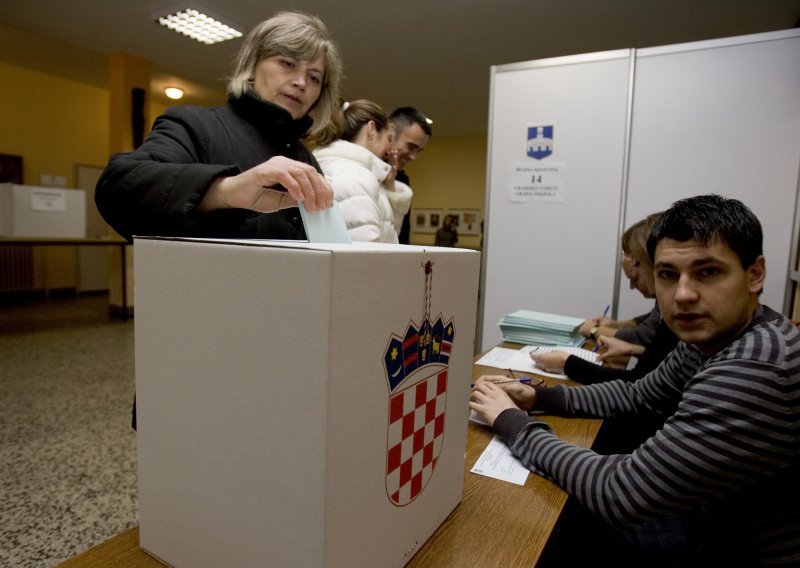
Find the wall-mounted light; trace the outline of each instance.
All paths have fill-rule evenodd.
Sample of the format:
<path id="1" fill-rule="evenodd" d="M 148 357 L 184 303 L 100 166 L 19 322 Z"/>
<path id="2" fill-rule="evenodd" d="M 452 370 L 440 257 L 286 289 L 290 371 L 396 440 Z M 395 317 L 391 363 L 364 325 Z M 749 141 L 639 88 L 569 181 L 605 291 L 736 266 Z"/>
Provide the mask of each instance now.
<path id="1" fill-rule="evenodd" d="M 224 17 L 214 13 L 210 10 L 194 2 L 186 2 L 170 7 L 152 14 L 153 20 L 165 27 L 208 45 L 243 36 L 241 26 Z"/>
<path id="2" fill-rule="evenodd" d="M 167 97 L 171 99 L 177 100 L 181 99 L 184 95 L 184 91 L 177 87 L 166 87 L 164 91 Z"/>

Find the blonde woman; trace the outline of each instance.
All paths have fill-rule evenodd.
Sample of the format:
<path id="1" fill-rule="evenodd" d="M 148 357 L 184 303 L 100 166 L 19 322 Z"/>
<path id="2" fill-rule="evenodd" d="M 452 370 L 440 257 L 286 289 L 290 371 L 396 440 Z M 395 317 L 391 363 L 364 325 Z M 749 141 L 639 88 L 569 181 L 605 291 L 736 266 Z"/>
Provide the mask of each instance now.
<path id="1" fill-rule="evenodd" d="M 129 239 L 134 235 L 160 235 L 295 239 L 306 239 L 302 223 L 294 208 L 302 201 L 310 212 L 333 206 L 333 194 L 310 151 L 300 141 L 304 136 L 325 130 L 338 110 L 339 89 L 342 67 L 339 51 L 321 19 L 298 12 L 282 12 L 259 24 L 249 33 L 240 50 L 228 88 L 228 104 L 217 108 L 182 106 L 171 108 L 156 120 L 151 133 L 137 151 L 112 156 L 96 187 L 96 201 L 101 214 L 117 232 Z"/>
<path id="2" fill-rule="evenodd" d="M 342 213 L 352 240 L 391 243 L 397 243 L 403 217 L 410 208 L 412 192 L 409 186 L 395 179 L 397 171 L 396 158 L 390 151 L 394 127 L 380 106 L 369 100 L 356 100 L 343 105 L 341 124 L 338 132 L 332 132 L 320 139 L 321 146 L 314 151 Z"/>

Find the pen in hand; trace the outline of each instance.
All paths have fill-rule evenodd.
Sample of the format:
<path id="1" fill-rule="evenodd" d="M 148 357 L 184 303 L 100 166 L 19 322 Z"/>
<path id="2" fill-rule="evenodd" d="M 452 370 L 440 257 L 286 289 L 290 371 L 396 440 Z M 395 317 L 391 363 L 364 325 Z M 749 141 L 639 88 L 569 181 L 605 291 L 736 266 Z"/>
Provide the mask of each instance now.
<path id="1" fill-rule="evenodd" d="M 492 382 L 492 384 L 498 385 L 501 384 L 517 383 L 530 384 L 532 381 L 532 379 L 528 377 L 524 377 L 519 379 L 512 379 L 501 381 Z M 474 383 L 470 385 L 470 388 L 474 388 L 475 384 Z"/>
<path id="2" fill-rule="evenodd" d="M 608 304 L 605 309 L 601 318 L 600 318 L 595 322 L 599 325 L 602 320 L 602 319 L 606 318 L 610 309 L 610 304 Z M 599 351 L 600 345 L 598 341 L 592 351 L 596 353 L 597 352 Z"/>

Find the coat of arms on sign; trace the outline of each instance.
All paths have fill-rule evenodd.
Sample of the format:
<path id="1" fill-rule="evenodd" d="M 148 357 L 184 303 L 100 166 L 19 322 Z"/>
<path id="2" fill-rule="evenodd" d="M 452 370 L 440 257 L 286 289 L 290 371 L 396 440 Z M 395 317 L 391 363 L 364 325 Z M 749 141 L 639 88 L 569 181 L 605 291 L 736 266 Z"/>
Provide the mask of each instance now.
<path id="1" fill-rule="evenodd" d="M 554 128 L 551 124 L 547 126 L 536 126 L 528 127 L 527 144 L 527 156 L 537 159 L 542 159 L 548 157 L 553 153 L 554 134 Z"/>

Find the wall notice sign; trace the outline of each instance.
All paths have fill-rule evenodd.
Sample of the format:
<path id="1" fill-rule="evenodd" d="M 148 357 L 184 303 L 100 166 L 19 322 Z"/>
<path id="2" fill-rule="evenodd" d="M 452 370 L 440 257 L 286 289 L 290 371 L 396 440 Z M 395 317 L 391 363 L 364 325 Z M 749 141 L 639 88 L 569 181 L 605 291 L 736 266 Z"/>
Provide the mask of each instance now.
<path id="1" fill-rule="evenodd" d="M 531 201 L 554 202 L 564 202 L 564 181 L 566 170 L 566 162 L 547 161 L 542 163 L 522 162 L 515 162 L 511 163 L 509 200 L 513 202 L 527 202 Z"/>
<path id="2" fill-rule="evenodd" d="M 31 208 L 35 211 L 66 211 L 66 194 L 63 190 L 51 189 L 33 189 L 31 192 Z"/>

